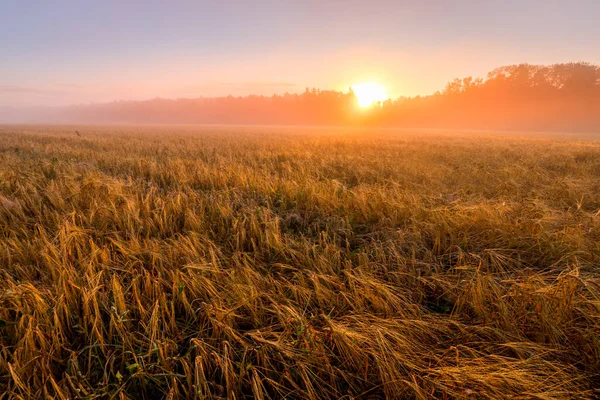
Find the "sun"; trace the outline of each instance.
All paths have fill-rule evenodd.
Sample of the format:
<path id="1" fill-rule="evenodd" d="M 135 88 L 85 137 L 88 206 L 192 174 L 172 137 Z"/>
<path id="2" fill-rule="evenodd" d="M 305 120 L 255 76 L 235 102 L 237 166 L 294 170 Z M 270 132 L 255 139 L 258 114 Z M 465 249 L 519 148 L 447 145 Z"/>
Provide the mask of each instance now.
<path id="1" fill-rule="evenodd" d="M 371 106 L 373 103 L 386 100 L 389 97 L 386 95 L 386 91 L 384 87 L 376 83 L 369 82 L 352 85 L 352 89 L 357 99 L 359 107 L 365 108 Z"/>

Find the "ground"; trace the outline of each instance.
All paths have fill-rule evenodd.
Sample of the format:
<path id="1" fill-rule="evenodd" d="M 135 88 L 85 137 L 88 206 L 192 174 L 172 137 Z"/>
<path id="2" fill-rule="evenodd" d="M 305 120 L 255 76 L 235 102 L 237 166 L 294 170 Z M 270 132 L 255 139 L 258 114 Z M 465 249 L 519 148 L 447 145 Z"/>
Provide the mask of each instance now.
<path id="1" fill-rule="evenodd" d="M 600 136 L 528 133 L 409 131 L 320 128 L 5 126 L 0 128 L 0 384 L 0 398 L 342 398 L 587 398 L 599 395 L 600 345 Z"/>

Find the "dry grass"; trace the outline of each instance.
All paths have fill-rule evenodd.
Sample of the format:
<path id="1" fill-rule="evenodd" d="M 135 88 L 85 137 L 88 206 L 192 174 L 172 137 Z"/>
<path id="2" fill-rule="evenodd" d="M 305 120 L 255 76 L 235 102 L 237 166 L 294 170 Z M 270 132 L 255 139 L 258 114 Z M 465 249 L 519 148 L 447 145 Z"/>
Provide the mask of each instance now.
<path id="1" fill-rule="evenodd" d="M 0 398 L 283 398 L 529 398 L 540 399 L 589 398 L 598 395 L 600 357 L 600 143 L 539 137 L 514 138 L 496 135 L 330 131 L 279 132 L 275 129 L 201 128 L 76 128 L 64 128 L 4 127 L 0 133 L 0 381 Z"/>

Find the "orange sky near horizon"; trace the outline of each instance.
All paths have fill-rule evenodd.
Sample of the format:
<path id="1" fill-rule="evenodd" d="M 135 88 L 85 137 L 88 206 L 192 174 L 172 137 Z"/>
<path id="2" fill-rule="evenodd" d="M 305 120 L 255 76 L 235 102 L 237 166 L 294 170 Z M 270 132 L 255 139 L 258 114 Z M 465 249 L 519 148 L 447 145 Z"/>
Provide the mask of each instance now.
<path id="1" fill-rule="evenodd" d="M 55 105 L 134 99 L 261 95 L 303 92 L 306 87 L 344 91 L 356 83 L 373 82 L 383 86 L 390 97 L 426 95 L 441 89 L 455 77 L 480 76 L 499 66 L 524 62 L 544 64 L 575 61 L 600 62 L 600 27 L 594 16 L 600 14 L 600 2 L 593 0 L 517 0 L 463 1 L 450 4 L 442 0 L 412 1 L 317 1 L 293 2 L 259 1 L 248 4 L 240 0 L 216 4 L 206 1 L 143 2 L 120 2 L 113 0 L 89 4 L 66 0 L 58 0 L 31 7 L 19 2 L 4 5 L 0 17 L 0 48 L 4 57 L 0 69 L 0 106 Z"/>

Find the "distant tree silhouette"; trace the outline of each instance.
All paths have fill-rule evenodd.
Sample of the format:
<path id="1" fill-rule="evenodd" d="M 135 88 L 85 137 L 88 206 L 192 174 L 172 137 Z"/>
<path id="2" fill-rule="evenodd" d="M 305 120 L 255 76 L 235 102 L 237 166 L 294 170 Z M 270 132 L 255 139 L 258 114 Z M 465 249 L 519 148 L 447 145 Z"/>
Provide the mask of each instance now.
<path id="1" fill-rule="evenodd" d="M 447 128 L 564 130 L 600 130 L 600 67 L 589 63 L 579 62 L 549 65 L 524 64 L 503 66 L 488 73 L 485 78 L 466 77 L 449 82 L 444 89 L 431 95 L 389 100 L 375 104 L 367 109 L 359 109 L 353 89 L 343 92 L 307 88 L 303 93 L 263 96 L 203 98 L 168 100 L 159 98 L 140 102 L 129 101 L 69 107 L 62 111 L 62 119 L 77 122 L 207 123 L 238 124 L 351 125 Z"/>

